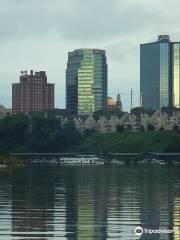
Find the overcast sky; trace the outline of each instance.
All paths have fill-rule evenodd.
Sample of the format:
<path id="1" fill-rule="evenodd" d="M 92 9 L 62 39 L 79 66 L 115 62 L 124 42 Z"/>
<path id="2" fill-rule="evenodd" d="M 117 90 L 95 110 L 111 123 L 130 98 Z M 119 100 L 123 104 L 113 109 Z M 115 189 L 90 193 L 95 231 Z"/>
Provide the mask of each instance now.
<path id="1" fill-rule="evenodd" d="M 65 108 L 65 72 L 68 52 L 78 48 L 98 48 L 106 50 L 108 66 L 108 91 L 110 96 L 116 95 L 119 89 L 122 99 L 123 105 L 125 110 L 129 109 L 130 105 L 130 88 L 132 87 L 134 91 L 134 106 L 139 105 L 139 44 L 156 40 L 158 34 L 167 34 L 171 35 L 171 40 L 176 41 L 180 41 L 180 0 L 174 0 L 89 0 L 0 0 L 0 102 L 7 107 L 11 107 L 11 83 L 19 81 L 20 71 L 33 69 L 37 71 L 43 70 L 47 71 L 48 79 L 49 82 L 55 83 L 55 106 L 61 108 Z"/>

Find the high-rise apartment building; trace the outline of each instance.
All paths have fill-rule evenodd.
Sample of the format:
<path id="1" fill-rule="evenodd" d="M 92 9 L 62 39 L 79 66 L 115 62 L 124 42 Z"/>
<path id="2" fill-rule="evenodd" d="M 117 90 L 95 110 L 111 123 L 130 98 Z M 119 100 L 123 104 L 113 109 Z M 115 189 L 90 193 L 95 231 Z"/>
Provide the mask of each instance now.
<path id="1" fill-rule="evenodd" d="M 20 83 L 13 83 L 12 86 L 12 111 L 15 115 L 15 113 L 20 113 L 41 112 L 47 110 L 53 109 L 54 107 L 54 84 L 47 83 L 47 79 L 46 72 L 44 71 L 37 72 L 33 73 L 32 69 L 28 75 L 26 70 L 24 73 L 22 70 L 20 78 Z"/>
<path id="2" fill-rule="evenodd" d="M 141 44 L 140 49 L 140 87 L 142 102 L 142 106 L 145 108 L 160 109 L 160 108 L 169 106 L 180 107 L 180 42 L 171 42 L 168 35 L 161 35 L 158 37 L 158 41 L 150 43 Z"/>
<path id="3" fill-rule="evenodd" d="M 69 112 L 75 114 L 83 115 L 84 114 L 88 114 L 95 111 L 105 109 L 107 102 L 107 70 L 106 55 L 104 50 L 94 49 L 79 49 L 68 53 L 68 58 L 66 74 L 66 107 Z"/>

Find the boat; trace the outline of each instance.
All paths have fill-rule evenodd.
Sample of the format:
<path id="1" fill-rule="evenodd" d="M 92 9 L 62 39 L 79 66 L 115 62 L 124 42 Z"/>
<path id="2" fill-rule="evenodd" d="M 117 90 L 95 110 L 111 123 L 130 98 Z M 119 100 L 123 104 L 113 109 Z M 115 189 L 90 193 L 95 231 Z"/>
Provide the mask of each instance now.
<path id="1" fill-rule="evenodd" d="M 5 159 L 3 163 L 4 164 L 0 164 L 0 168 L 7 168 L 7 165 L 5 163 Z"/>
<path id="2" fill-rule="evenodd" d="M 104 161 L 103 160 L 99 158 L 94 155 L 78 155 L 74 157 L 60 157 L 59 162 L 59 164 L 63 164 L 67 165 L 65 164 L 72 165 L 103 165 L 104 163 Z"/>
<path id="3" fill-rule="evenodd" d="M 164 160 L 160 159 L 152 158 L 151 163 L 151 165 L 165 165 L 166 164 Z"/>
<path id="4" fill-rule="evenodd" d="M 7 168 L 7 166 L 3 164 L 0 164 L 0 168 Z"/>
<path id="5" fill-rule="evenodd" d="M 148 165 L 150 161 L 149 159 L 144 159 L 139 161 L 136 163 L 139 165 Z"/>
<path id="6" fill-rule="evenodd" d="M 180 160 L 174 160 L 172 163 L 175 165 L 180 165 Z"/>
<path id="7" fill-rule="evenodd" d="M 126 163 L 124 161 L 115 159 L 112 159 L 111 164 L 114 165 L 124 165 Z"/>

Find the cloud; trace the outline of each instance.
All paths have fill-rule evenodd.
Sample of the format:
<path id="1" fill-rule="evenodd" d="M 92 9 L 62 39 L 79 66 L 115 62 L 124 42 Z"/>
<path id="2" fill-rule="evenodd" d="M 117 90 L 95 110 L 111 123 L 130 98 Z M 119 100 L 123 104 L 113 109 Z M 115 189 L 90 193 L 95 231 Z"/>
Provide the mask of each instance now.
<path id="1" fill-rule="evenodd" d="M 139 86 L 139 44 L 145 42 L 155 41 L 158 34 L 168 34 L 172 35 L 172 40 L 178 41 L 180 38 L 180 17 L 179 12 L 180 2 L 177 0 L 167 0 L 166 3 L 161 0 L 90 0 L 33 0 L 29 1 L 21 0 L 0 0 L 0 44 L 1 48 L 0 69 L 0 101 L 9 106 L 11 105 L 11 82 L 17 82 L 20 69 L 25 69 L 46 70 L 50 81 L 56 83 L 56 107 L 64 107 L 65 103 L 65 72 L 67 57 L 67 52 L 77 48 L 86 47 L 92 47 L 106 49 L 109 68 L 109 92 L 116 93 L 118 87 L 124 93 L 129 94 L 129 89 L 132 87 L 138 96 Z M 129 108 L 129 95 L 124 95 L 123 100 L 125 108 Z M 138 105 L 138 98 L 136 98 L 134 104 Z"/>
<path id="2" fill-rule="evenodd" d="M 122 4 L 117 4 L 117 1 L 113 0 L 86 1 L 78 0 L 68 0 L 64 1 L 48 0 L 45 1 L 39 0 L 24 1 L 20 0 L 13 1 L 11 0 L 1 1 L 0 12 L 0 40 L 8 40 L 12 38 L 24 39 L 24 38 L 40 36 L 44 37 L 51 34 L 52 38 L 54 34 L 70 41 L 85 39 L 87 41 L 94 41 L 103 39 L 110 39 L 117 36 L 131 33 L 139 30 L 152 23 L 152 16 L 154 23 L 160 19 L 160 14 L 159 10 L 144 7 L 140 4 L 129 4 L 124 1 L 118 1 Z"/>

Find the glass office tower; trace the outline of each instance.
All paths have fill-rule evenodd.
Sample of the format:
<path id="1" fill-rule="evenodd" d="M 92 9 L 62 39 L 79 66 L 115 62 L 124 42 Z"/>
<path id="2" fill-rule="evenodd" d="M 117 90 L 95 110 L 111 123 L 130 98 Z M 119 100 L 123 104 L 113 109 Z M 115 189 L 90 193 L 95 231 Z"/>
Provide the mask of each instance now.
<path id="1" fill-rule="evenodd" d="M 179 108 L 180 108 L 180 43 L 172 43 L 172 98 L 173 106 Z"/>
<path id="2" fill-rule="evenodd" d="M 159 109 L 171 105 L 172 100 L 171 85 L 172 80 L 171 79 L 171 43 L 168 35 L 160 35 L 157 42 L 149 43 L 145 44 L 141 44 L 140 49 L 140 88 L 142 99 L 142 105 L 144 108 Z"/>
<path id="3" fill-rule="evenodd" d="M 85 115 L 93 112 L 99 110 L 106 108 L 107 96 L 107 67 L 105 51 L 97 49 L 79 49 L 68 53 L 68 60 L 66 74 L 66 107 L 69 112 L 73 114 Z"/>

